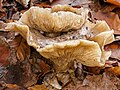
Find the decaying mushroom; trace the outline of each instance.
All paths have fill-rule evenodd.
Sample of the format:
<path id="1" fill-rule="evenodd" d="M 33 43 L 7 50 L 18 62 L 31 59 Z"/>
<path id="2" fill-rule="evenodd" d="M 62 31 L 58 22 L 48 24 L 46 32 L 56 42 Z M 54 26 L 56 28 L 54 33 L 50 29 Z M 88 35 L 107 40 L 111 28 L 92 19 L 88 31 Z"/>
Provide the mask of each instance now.
<path id="1" fill-rule="evenodd" d="M 69 67 L 69 63 L 74 60 L 83 64 L 87 66 L 92 66 L 90 67 L 97 66 L 104 66 L 105 62 L 109 57 L 111 53 L 110 51 L 105 51 L 104 49 L 104 45 L 108 44 L 114 41 L 113 31 L 108 26 L 105 21 L 98 21 L 95 23 L 90 22 L 88 19 L 88 10 L 81 8 L 79 9 L 73 8 L 69 6 L 64 6 L 56 5 L 58 6 L 54 6 L 51 8 L 46 8 L 32 7 L 27 11 L 23 14 L 19 21 L 13 23 L 9 23 L 6 28 L 6 29 L 18 31 L 27 41 L 27 43 L 31 46 L 32 46 L 44 57 L 51 60 L 55 63 L 55 70 L 58 72 L 67 70 Z"/>

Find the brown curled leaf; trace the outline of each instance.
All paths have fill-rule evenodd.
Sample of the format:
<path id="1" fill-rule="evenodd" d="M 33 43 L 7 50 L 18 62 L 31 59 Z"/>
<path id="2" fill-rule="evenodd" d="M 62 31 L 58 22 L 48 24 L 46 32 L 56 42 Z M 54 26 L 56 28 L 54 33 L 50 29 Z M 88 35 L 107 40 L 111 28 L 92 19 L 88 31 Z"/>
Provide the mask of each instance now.
<path id="1" fill-rule="evenodd" d="M 29 47 L 24 39 L 22 39 L 18 47 L 17 51 L 16 55 L 17 53 L 17 58 L 21 61 L 22 61 L 30 55 L 30 47 Z"/>
<path id="2" fill-rule="evenodd" d="M 114 58 L 120 60 L 120 46 L 119 41 L 115 41 L 117 42 L 114 42 L 106 46 L 105 48 L 112 51 L 111 56 L 109 57 Z"/>
<path id="3" fill-rule="evenodd" d="M 29 58 L 30 52 L 30 48 L 26 42 L 25 39 L 24 39 L 19 35 L 17 36 L 16 36 L 12 43 L 13 43 L 13 44 L 16 48 L 16 55 L 18 59 L 18 60 L 22 61 L 27 58 Z"/>
<path id="4" fill-rule="evenodd" d="M 120 1 L 118 0 L 103 0 L 106 2 L 110 2 L 108 3 L 114 4 L 120 6 Z"/>

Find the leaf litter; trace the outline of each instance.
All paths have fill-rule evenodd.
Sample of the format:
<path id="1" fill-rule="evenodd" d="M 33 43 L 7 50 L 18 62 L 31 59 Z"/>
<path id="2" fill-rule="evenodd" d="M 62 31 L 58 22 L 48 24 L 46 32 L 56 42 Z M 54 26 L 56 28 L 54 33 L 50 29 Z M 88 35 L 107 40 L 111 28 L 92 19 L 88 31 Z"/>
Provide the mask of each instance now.
<path id="1" fill-rule="evenodd" d="M 118 11 L 116 11 L 119 7 L 102 1 L 94 0 L 90 1 L 90 0 L 86 1 L 82 0 L 81 1 L 77 0 L 65 0 L 67 1 L 59 0 L 31 0 L 29 3 L 29 0 L 12 0 L 11 2 L 6 0 L 1 0 L 0 3 L 0 33 L 1 41 L 4 43 L 0 43 L 1 46 L 0 49 L 3 53 L 1 53 L 0 60 L 2 66 L 0 68 L 0 85 L 1 83 L 0 89 L 3 90 L 55 90 L 59 89 L 66 90 L 80 90 L 78 89 L 87 90 L 99 89 L 104 90 L 110 90 L 110 87 L 112 87 L 111 90 L 119 90 L 120 88 L 120 84 L 119 77 L 120 73 L 119 52 L 119 33 L 120 35 L 119 28 L 119 15 Z M 115 30 L 114 31 L 116 41 L 110 44 L 104 46 L 105 51 L 111 51 L 112 52 L 110 58 L 106 61 L 105 66 L 101 67 L 91 67 L 83 65 L 82 64 L 77 62 L 72 62 L 68 64 L 69 68 L 67 71 L 59 72 L 56 73 L 56 69 L 53 69 L 56 67 L 54 62 L 49 59 L 42 56 L 34 49 L 28 45 L 25 39 L 21 36 L 20 36 L 18 32 L 12 31 L 5 31 L 6 23 L 11 22 L 15 22 L 15 21 L 20 19 L 22 13 L 26 11 L 32 6 L 37 6 L 47 8 L 45 7 L 50 8 L 54 5 L 58 5 L 56 4 L 68 4 L 75 7 L 79 8 L 82 7 L 87 8 L 93 10 L 91 13 L 93 19 L 104 20 L 107 22 L 111 29 Z M 45 33 L 45 36 L 48 35 L 47 37 L 51 36 L 54 37 L 54 35 L 55 34 Z M 56 34 L 55 36 L 58 35 L 60 34 Z"/>

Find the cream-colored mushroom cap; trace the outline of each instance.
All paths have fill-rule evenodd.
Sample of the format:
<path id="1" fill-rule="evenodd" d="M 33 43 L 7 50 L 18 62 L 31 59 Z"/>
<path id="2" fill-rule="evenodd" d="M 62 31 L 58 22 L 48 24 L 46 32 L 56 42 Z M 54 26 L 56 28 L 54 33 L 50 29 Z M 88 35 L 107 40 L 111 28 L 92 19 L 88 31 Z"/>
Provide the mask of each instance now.
<path id="1" fill-rule="evenodd" d="M 51 8 L 46 8 L 32 7 L 27 11 L 23 14 L 19 21 L 27 25 L 32 28 L 46 32 L 64 32 L 68 31 L 72 29 L 75 30 L 80 29 L 83 24 L 85 23 L 87 16 L 88 10 L 86 9 L 80 8 L 82 9 L 75 9 L 67 5 L 65 8 L 65 6 L 57 5 L 50 9 Z M 56 12 L 54 11 L 59 10 Z M 62 7 L 62 11 L 61 9 Z M 69 11 L 66 11 L 67 10 Z"/>
<path id="2" fill-rule="evenodd" d="M 6 29 L 13 30 L 19 32 L 26 40 L 28 44 L 29 45 L 33 47 L 44 57 L 54 62 L 55 66 L 55 68 L 58 72 L 61 71 L 67 70 L 69 67 L 69 63 L 75 60 L 78 62 L 82 63 L 84 65 L 92 67 L 97 66 L 102 67 L 100 66 L 104 66 L 106 59 L 107 61 L 111 54 L 111 51 L 106 51 L 104 50 L 104 46 L 114 41 L 114 39 L 113 30 L 111 30 L 105 21 L 96 21 L 96 23 L 93 23 L 86 19 L 87 16 L 86 9 L 84 10 L 83 8 L 78 10 L 74 8 L 67 6 L 56 6 L 51 9 L 46 9 L 37 7 L 33 7 L 24 13 L 19 21 L 7 24 L 7 25 Z M 58 35 L 51 37 L 47 36 L 47 34 L 55 34 L 59 32 L 59 34 Z M 69 16 L 69 19 L 64 19 Z M 80 20 L 80 22 L 79 23 L 76 21 Z M 86 16 L 83 19 L 82 16 Z M 88 39 L 87 36 L 91 36 Z M 59 9 L 57 8 L 60 7 Z M 62 32 L 67 32 L 65 33 Z"/>
<path id="3" fill-rule="evenodd" d="M 76 61 L 88 66 L 103 66 L 104 64 L 104 62 L 101 62 L 101 57 L 102 53 L 100 48 L 98 44 L 99 43 L 97 43 L 93 41 L 84 40 L 80 39 L 82 40 L 72 40 L 59 43 L 56 43 L 52 45 L 48 45 L 43 48 L 38 50 L 39 53 L 46 58 L 51 59 L 49 60 L 53 60 L 56 65 L 56 68 L 60 70 L 63 69 L 67 68 L 69 66 L 67 66 L 69 62 L 76 60 Z"/>

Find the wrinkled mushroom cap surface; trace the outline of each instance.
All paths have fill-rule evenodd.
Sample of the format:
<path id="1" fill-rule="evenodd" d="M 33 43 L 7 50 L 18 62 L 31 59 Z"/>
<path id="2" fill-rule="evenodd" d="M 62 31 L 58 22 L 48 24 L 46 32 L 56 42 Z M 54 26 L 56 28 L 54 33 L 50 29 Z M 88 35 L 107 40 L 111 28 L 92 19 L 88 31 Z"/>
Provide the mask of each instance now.
<path id="1" fill-rule="evenodd" d="M 19 21 L 27 25 L 32 28 L 46 32 L 64 32 L 68 31 L 72 29 L 75 30 L 80 29 L 83 24 L 85 23 L 87 16 L 87 14 L 85 14 L 89 11 L 88 10 L 81 8 L 80 10 L 78 9 L 73 10 L 68 8 L 65 8 L 68 6 L 64 7 L 66 6 L 63 7 L 60 5 L 61 6 L 57 5 L 59 6 L 55 6 L 51 9 L 47 8 L 46 9 L 37 7 L 32 7 L 22 15 L 21 19 Z M 79 12 L 80 14 L 75 13 L 76 10 L 76 12 Z M 53 11 L 58 11 L 57 10 L 60 12 L 55 12 Z M 65 12 L 64 10 L 69 10 Z M 71 6 L 70 8 L 72 8 Z M 61 9 L 62 7 L 62 11 Z M 60 11 L 58 10 L 60 9 Z M 74 11 L 73 13 L 72 11 L 73 11 Z"/>
<path id="2" fill-rule="evenodd" d="M 113 31 L 111 30 L 105 21 L 97 21 L 96 24 L 86 20 L 87 15 L 86 10 L 82 9 L 81 10 L 75 9 L 71 7 L 69 5 L 67 9 L 66 8 L 67 6 L 56 6 L 51 9 L 46 9 L 35 7 L 33 7 L 24 13 L 19 21 L 14 23 L 9 23 L 7 27 L 7 29 L 17 31 L 26 39 L 29 45 L 34 47 L 42 56 L 54 62 L 56 67 L 54 68 L 58 71 L 63 71 L 67 69 L 68 69 L 69 65 L 70 62 L 75 60 L 87 66 L 92 66 L 90 67 L 99 66 L 103 66 L 108 59 L 111 54 L 111 52 L 109 51 L 105 51 L 104 48 L 105 45 L 110 43 L 114 41 Z M 50 33 L 63 32 L 68 32 L 61 35 L 60 35 L 53 37 L 48 37 L 42 34 L 41 31 L 44 32 Z M 90 33 L 90 38 L 83 38 L 83 36 L 89 35 Z M 57 8 L 60 7 L 59 9 Z"/>
<path id="3" fill-rule="evenodd" d="M 101 59 L 101 53 L 102 53 L 100 48 L 98 44 L 99 43 L 93 42 L 95 41 L 81 40 L 69 40 L 71 41 L 67 41 L 59 43 L 55 43 L 52 45 L 48 45 L 45 47 L 39 50 L 38 50 L 42 56 L 43 56 L 54 61 L 56 65 L 57 70 L 61 70 L 61 69 L 65 70 L 68 66 L 67 66 L 70 61 L 74 60 L 78 61 L 83 64 L 89 66 L 102 66 L 104 65 L 104 61 L 102 64 Z"/>

